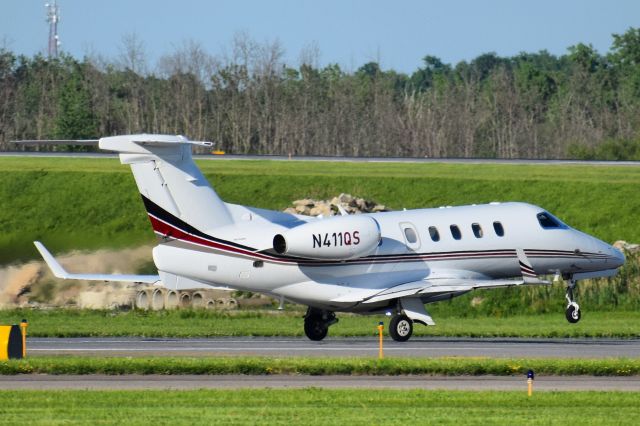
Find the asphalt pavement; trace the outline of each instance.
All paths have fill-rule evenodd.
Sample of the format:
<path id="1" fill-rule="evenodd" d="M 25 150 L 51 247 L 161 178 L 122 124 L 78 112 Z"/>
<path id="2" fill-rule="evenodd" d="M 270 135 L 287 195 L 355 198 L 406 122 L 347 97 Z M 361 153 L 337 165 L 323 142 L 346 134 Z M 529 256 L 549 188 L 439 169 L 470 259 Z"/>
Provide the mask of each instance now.
<path id="1" fill-rule="evenodd" d="M 194 158 L 200 160 L 266 160 L 281 161 L 285 160 L 300 161 L 359 162 L 389 162 L 412 163 L 450 163 L 473 164 L 524 164 L 567 165 L 571 164 L 617 166 L 640 166 L 640 161 L 594 161 L 572 160 L 516 159 L 463 158 L 438 158 L 416 157 L 343 157 L 321 156 L 298 156 L 262 155 L 237 155 L 229 154 L 225 155 L 195 154 Z M 49 157 L 72 158 L 117 158 L 118 154 L 97 152 L 93 153 L 71 152 L 0 152 L 0 157 Z"/>
<path id="2" fill-rule="evenodd" d="M 109 390 L 113 389 L 126 390 L 169 389 L 178 390 L 201 389 L 227 389 L 272 388 L 290 389 L 311 388 L 413 389 L 440 390 L 504 390 L 527 391 L 527 382 L 524 376 L 461 376 L 456 377 L 440 376 L 313 376 L 291 375 L 255 376 L 237 375 L 175 375 L 133 375 L 119 376 L 97 375 L 22 375 L 20 376 L 0 376 L 0 388 L 4 390 L 51 390 L 66 389 Z M 538 376 L 534 381 L 533 391 L 640 391 L 640 377 Z"/>
<path id="3" fill-rule="evenodd" d="M 308 356 L 331 357 L 361 357 L 378 356 L 378 342 L 376 337 L 328 338 L 320 342 L 311 341 L 303 337 L 222 337 L 217 338 L 182 339 L 174 338 L 29 338 L 27 346 L 29 354 L 33 356 L 67 354 L 93 356 L 213 356 L 241 355 L 256 356 Z M 396 357 L 444 357 L 451 356 L 505 358 L 585 358 L 640 357 L 640 339 L 627 340 L 619 339 L 539 339 L 517 338 L 473 338 L 413 337 L 410 341 L 401 343 L 385 337 L 384 346 L 385 355 Z"/>

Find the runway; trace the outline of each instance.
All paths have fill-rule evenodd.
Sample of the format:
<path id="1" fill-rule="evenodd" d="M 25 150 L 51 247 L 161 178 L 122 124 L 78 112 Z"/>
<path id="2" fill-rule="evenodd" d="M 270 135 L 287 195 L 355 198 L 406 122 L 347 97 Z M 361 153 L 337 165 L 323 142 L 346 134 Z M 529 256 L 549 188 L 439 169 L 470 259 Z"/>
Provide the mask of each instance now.
<path id="1" fill-rule="evenodd" d="M 228 337 L 201 339 L 151 338 L 84 338 L 28 338 L 27 348 L 29 356 L 61 355 L 110 356 L 263 356 L 374 357 L 378 355 L 378 343 L 376 337 L 328 338 L 320 342 L 314 342 L 302 337 L 293 338 L 275 337 Z M 506 338 L 462 338 L 414 337 L 409 342 L 399 343 L 385 337 L 384 347 L 385 355 L 395 357 L 453 357 L 524 358 L 583 358 L 640 357 L 640 339 L 629 340 L 613 339 L 540 339 Z"/>
<path id="2" fill-rule="evenodd" d="M 291 157 L 278 155 L 240 155 L 228 154 L 224 155 L 194 154 L 193 157 L 198 160 L 242 160 L 305 161 L 352 162 L 358 163 L 365 162 L 416 163 L 480 164 L 520 164 L 533 165 L 537 164 L 548 165 L 589 165 L 612 166 L 640 166 L 640 161 L 616 161 L 580 160 L 512 159 L 463 158 L 434 158 L 412 157 L 343 157 L 321 156 L 295 156 Z M 34 157 L 83 158 L 118 158 L 117 154 L 97 152 L 88 153 L 72 152 L 9 152 L 0 152 L 0 157 Z"/>
<path id="3" fill-rule="evenodd" d="M 96 375 L 64 375 L 59 376 L 37 375 L 25 375 L 21 376 L 0 376 L 0 388 L 4 390 L 70 390 L 74 389 L 103 390 L 129 390 L 162 389 L 184 390 L 197 389 L 231 389 L 272 388 L 276 389 L 325 388 L 400 389 L 451 390 L 510 390 L 526 392 L 527 385 L 525 376 L 468 376 L 456 377 L 434 376 L 263 376 L 226 375 L 222 376 L 186 375 L 177 376 L 157 375 L 136 375 L 118 376 Z M 640 391 L 640 377 L 600 377 L 578 376 L 567 377 L 553 376 L 538 376 L 534 382 L 534 391 Z"/>

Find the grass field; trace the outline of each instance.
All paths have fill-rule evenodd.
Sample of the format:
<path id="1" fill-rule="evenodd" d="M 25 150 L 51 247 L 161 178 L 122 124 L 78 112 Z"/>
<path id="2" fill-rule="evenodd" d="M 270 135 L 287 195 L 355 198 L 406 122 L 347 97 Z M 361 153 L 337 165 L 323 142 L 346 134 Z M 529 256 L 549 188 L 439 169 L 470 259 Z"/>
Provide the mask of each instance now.
<path id="1" fill-rule="evenodd" d="M 616 167 L 580 165 L 501 165 L 307 162 L 285 161 L 201 161 L 197 163 L 225 201 L 281 210 L 297 198 L 328 198 L 344 192 L 371 199 L 395 209 L 429 207 L 501 201 L 527 201 L 548 209 L 571 225 L 607 241 L 622 239 L 640 241 L 638 188 L 640 184 L 640 167 Z M 120 165 L 117 159 L 53 158 L 8 158 L 0 158 L 0 264 L 37 257 L 30 241 L 41 238 L 54 251 L 135 245 L 151 241 L 153 237 L 128 167 Z"/>
<path id="2" fill-rule="evenodd" d="M 470 375 L 474 376 L 491 375 L 502 376 L 525 375 L 530 368 L 540 375 L 570 376 L 575 375 L 612 376 L 640 376 L 640 358 L 627 359 L 621 358 L 599 359 L 545 359 L 541 358 L 521 359 L 499 359 L 460 357 L 436 358 L 386 358 L 378 361 L 377 356 L 352 358 L 284 357 L 279 358 L 238 356 L 220 357 L 86 357 L 64 355 L 56 356 L 29 356 L 24 360 L 0 361 L 0 375 L 37 374 L 72 375 L 104 374 L 111 375 L 138 374 L 182 375 L 186 374 L 205 375 L 227 375 L 232 374 L 255 375 L 379 375 L 444 375 L 453 376 Z"/>
<path id="3" fill-rule="evenodd" d="M 0 310 L 0 324 L 18 323 L 23 317 L 29 321 L 28 335 L 38 337 L 122 336 L 171 337 L 256 336 L 303 336 L 303 311 L 245 311 L 223 312 L 199 310 L 171 311 L 132 311 L 128 312 L 56 309 L 52 310 Z M 569 324 L 564 317 L 563 310 L 553 314 L 521 315 L 502 317 L 480 317 L 434 316 L 437 325 L 432 327 L 414 326 L 414 336 L 529 337 L 603 337 L 640 338 L 640 312 L 584 312 L 582 320 L 577 324 Z M 339 315 L 340 322 L 330 327 L 329 336 L 377 336 L 377 322 L 381 320 L 388 326 L 388 317 L 346 315 Z"/>
<path id="4" fill-rule="evenodd" d="M 565 425 L 570 422 L 582 425 L 624 424 L 635 425 L 640 417 L 639 394 L 635 392 L 539 392 L 530 397 L 523 392 L 489 392 L 398 390 L 373 391 L 369 390 L 330 390 L 311 388 L 300 390 L 277 390 L 271 389 L 247 390 L 141 391 L 0 391 L 0 422 L 11 424 L 269 424 L 344 425 L 417 424 L 554 424 Z"/>

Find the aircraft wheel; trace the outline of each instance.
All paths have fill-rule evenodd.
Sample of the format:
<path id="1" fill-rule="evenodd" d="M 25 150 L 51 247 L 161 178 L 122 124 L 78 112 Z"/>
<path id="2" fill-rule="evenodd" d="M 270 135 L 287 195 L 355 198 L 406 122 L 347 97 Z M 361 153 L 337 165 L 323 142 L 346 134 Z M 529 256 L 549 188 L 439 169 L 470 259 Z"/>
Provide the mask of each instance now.
<path id="1" fill-rule="evenodd" d="M 569 323 L 576 323 L 580 320 L 581 316 L 581 312 L 579 307 L 574 304 L 572 304 L 567 307 L 565 314 L 566 318 Z"/>
<path id="2" fill-rule="evenodd" d="M 411 336 L 413 331 L 413 321 L 405 315 L 395 315 L 390 322 L 389 333 L 393 340 L 400 342 L 404 342 L 408 340 Z"/>
<path id="3" fill-rule="evenodd" d="M 328 333 L 328 327 L 327 323 L 320 318 L 309 317 L 305 319 L 304 326 L 304 330 L 306 335 L 310 340 L 315 341 L 320 341 L 324 339 Z"/>

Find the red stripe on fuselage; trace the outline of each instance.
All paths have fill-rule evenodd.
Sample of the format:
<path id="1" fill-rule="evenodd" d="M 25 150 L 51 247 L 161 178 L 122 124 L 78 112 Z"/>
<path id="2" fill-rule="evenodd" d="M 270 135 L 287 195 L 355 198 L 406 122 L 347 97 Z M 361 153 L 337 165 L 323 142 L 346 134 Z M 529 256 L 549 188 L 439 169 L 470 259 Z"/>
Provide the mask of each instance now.
<path id="1" fill-rule="evenodd" d="M 473 252 L 466 251 L 443 253 L 426 253 L 381 255 L 343 261 L 335 260 L 293 259 L 281 258 L 272 256 L 254 251 L 247 250 L 197 236 L 182 230 L 148 213 L 154 231 L 163 236 L 188 242 L 194 244 L 223 251 L 278 263 L 295 264 L 306 266 L 354 265 L 361 264 L 407 262 L 472 259 L 477 258 L 510 258 L 515 257 L 515 250 L 506 249 L 493 251 Z M 577 257 L 567 253 L 563 256 L 561 251 L 554 251 L 558 254 L 553 255 L 547 250 L 545 255 L 534 255 L 534 257 Z M 534 250 L 539 253 L 546 252 L 542 250 Z"/>
<path id="2" fill-rule="evenodd" d="M 266 259 L 271 259 L 267 256 L 263 256 L 253 252 L 241 249 L 228 245 L 215 242 L 191 234 L 181 230 L 161 220 L 150 214 L 149 217 L 154 231 L 168 237 L 190 242 L 196 244 L 221 250 L 254 257 L 258 257 Z"/>

